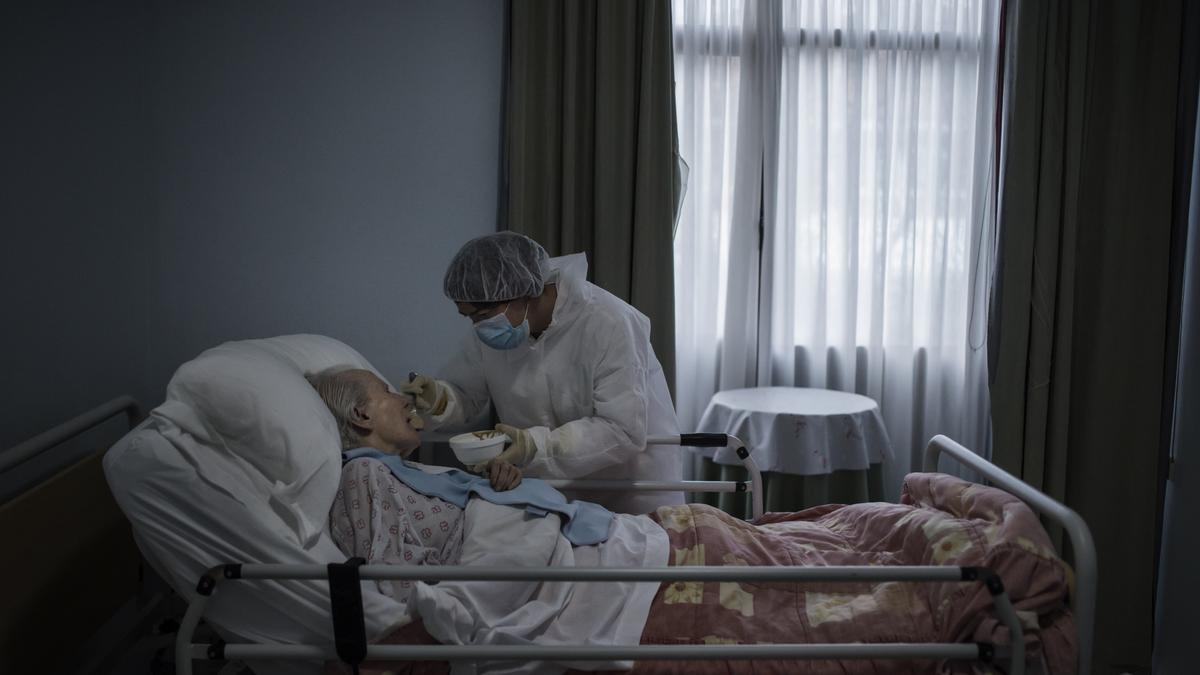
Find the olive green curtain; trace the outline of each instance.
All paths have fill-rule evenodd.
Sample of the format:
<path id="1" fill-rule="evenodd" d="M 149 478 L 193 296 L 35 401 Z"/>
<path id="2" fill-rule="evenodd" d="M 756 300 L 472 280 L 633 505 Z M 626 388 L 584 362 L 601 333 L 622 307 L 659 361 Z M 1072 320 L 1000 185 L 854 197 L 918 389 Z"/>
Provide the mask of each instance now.
<path id="1" fill-rule="evenodd" d="M 674 338 L 673 227 L 681 187 L 673 86 L 673 54 L 669 0 L 511 0 L 506 147 L 506 227 L 540 241 L 553 256 L 584 251 L 589 257 L 589 279 L 648 315 L 652 325 L 652 345 L 674 390 Z"/>
<path id="2" fill-rule="evenodd" d="M 1094 672 L 1146 671 L 1150 664 L 1156 500 L 1168 321 L 1168 279 L 1180 48 L 1181 0 L 1140 3 L 1118 0 L 1010 1 L 1000 201 L 999 276 L 990 320 L 994 461 L 1072 507 L 1087 520 L 1096 541 L 1100 572 Z"/>

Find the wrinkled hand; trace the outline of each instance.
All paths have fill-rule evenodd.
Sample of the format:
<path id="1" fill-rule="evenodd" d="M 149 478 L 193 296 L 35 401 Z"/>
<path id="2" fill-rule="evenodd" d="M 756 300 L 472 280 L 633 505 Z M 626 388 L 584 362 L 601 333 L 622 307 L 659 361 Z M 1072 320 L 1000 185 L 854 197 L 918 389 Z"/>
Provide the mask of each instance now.
<path id="1" fill-rule="evenodd" d="M 416 407 L 419 412 L 436 416 L 444 412 L 446 405 L 447 397 L 443 387 L 437 380 L 425 375 L 417 375 L 399 388 L 401 392 L 413 396 Z"/>
<path id="2" fill-rule="evenodd" d="M 487 474 L 491 485 L 493 489 L 499 492 L 510 490 L 519 486 L 522 480 L 522 474 L 519 468 L 510 463 L 497 461 L 493 460 L 488 467 Z"/>
<path id="3" fill-rule="evenodd" d="M 536 456 L 537 448 L 531 434 L 526 430 L 503 424 L 497 424 L 494 429 L 508 436 L 511 442 L 509 446 L 495 458 L 473 467 L 473 471 L 483 474 L 489 471 L 491 466 L 496 463 L 508 463 L 520 467 L 527 465 Z"/>

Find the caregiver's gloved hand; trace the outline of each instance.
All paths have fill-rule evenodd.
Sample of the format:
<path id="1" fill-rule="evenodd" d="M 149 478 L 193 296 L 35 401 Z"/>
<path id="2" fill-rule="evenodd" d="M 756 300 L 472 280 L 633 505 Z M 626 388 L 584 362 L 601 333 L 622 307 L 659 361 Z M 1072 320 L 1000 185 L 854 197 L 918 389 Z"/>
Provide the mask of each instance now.
<path id="1" fill-rule="evenodd" d="M 436 416 L 444 413 L 448 400 L 448 396 L 444 386 L 435 379 L 425 375 L 416 374 L 409 381 L 400 387 L 400 392 L 412 395 L 418 411 L 422 413 Z"/>
<path id="2" fill-rule="evenodd" d="M 510 445 L 496 457 L 471 468 L 477 473 L 486 474 L 494 463 L 507 463 L 520 467 L 527 465 L 535 457 L 537 450 L 536 445 L 531 434 L 526 430 L 503 424 L 497 424 L 494 429 L 508 436 L 511 441 Z"/>

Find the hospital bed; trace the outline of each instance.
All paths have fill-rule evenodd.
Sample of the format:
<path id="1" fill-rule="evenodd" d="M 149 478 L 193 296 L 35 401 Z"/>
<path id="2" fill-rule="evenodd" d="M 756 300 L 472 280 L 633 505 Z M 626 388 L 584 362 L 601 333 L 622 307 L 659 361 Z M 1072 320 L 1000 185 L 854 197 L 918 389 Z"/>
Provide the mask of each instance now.
<path id="1" fill-rule="evenodd" d="M 706 659 L 917 659 L 992 660 L 1017 673 L 1023 668 L 1021 630 L 1011 631 L 1018 639 L 1010 645 L 982 645 L 973 643 L 921 644 L 821 644 L 657 645 L 622 647 L 539 647 L 420 645 L 365 645 L 362 611 L 339 602 L 338 641 L 344 655 L 361 649 L 367 658 L 460 660 L 503 659 L 637 660 Z M 224 540 L 237 530 L 224 530 L 221 538 L 202 541 L 184 533 L 179 540 L 191 548 L 213 546 L 194 576 L 172 578 L 170 565 L 163 562 L 161 546 L 149 546 L 139 534 L 135 518 L 134 536 L 150 568 L 158 571 L 191 604 L 175 640 L 177 673 L 190 673 L 194 659 L 339 659 L 337 645 L 326 641 L 229 639 L 229 643 L 194 644 L 193 630 L 200 619 L 215 610 L 214 601 L 248 594 L 262 603 L 261 586 L 284 583 L 278 579 L 325 579 L 331 568 L 325 565 L 281 565 L 264 563 L 305 558 L 286 554 L 247 561 L 237 543 Z M 1016 625 L 1002 583 L 987 569 L 941 565 L 932 567 L 721 567 L 492 569 L 477 567 L 360 567 L 354 570 L 360 579 L 404 579 L 430 581 L 471 578 L 482 580 L 521 579 L 611 581 L 749 581 L 856 582 L 889 580 L 986 585 L 1000 617 L 1010 627 Z M 1079 672 L 1090 672 L 1096 569 L 1095 552 L 1088 529 L 1077 514 L 948 439 L 938 436 L 927 446 L 924 462 L 931 471 L 942 453 L 977 471 L 988 481 L 1025 501 L 1031 508 L 1064 528 L 1072 542 L 1076 580 L 1070 598 L 1077 638 Z M 761 490 L 751 455 L 737 439 L 717 434 L 650 439 L 666 445 L 727 445 L 737 450 L 752 480 L 706 484 L 700 481 L 665 484 L 647 482 L 585 486 L 643 490 L 744 491 L 751 493 L 756 517 L 761 514 Z M 370 368 L 355 351 L 313 360 L 311 343 L 284 343 L 283 355 L 306 371 L 328 366 L 330 358 Z M 177 452 L 143 422 L 108 453 L 142 440 L 147 456 L 176 456 Z M 121 498 L 142 497 L 149 489 L 139 474 L 131 483 L 113 491 Z M 322 623 L 318 634 L 329 635 L 329 590 L 323 598 L 315 597 Z M 173 494 L 177 485 L 195 491 L 200 479 L 167 484 Z M 324 562 L 333 563 L 338 552 L 327 548 Z M 170 469 L 173 477 L 189 467 L 182 463 Z M 583 488 L 578 482 L 559 482 L 558 487 Z M 127 543 L 116 550 L 130 550 Z"/>
<path id="2" fill-rule="evenodd" d="M 352 581 L 389 579 L 432 582 L 452 580 L 505 581 L 707 581 L 711 582 L 826 581 L 881 581 L 981 583 L 987 586 L 1000 617 L 1015 638 L 1009 645 L 948 643 L 944 644 L 641 645 L 632 647 L 559 646 L 543 647 L 428 645 L 369 645 L 362 627 L 361 611 L 335 606 L 336 644 L 192 644 L 192 633 L 215 592 L 236 592 L 236 583 L 270 579 L 327 579 L 331 569 L 324 566 L 272 564 L 244 565 L 234 562 L 212 568 L 198 580 L 196 599 L 191 603 L 176 638 L 176 673 L 191 675 L 193 659 L 336 659 L 349 657 L 354 664 L 364 660 L 517 660 L 526 661 L 768 659 L 919 659 L 997 662 L 1011 674 L 1025 673 L 1023 632 L 1000 578 L 987 569 L 959 567 L 828 567 L 712 568 L 703 567 L 530 569 L 518 568 L 360 566 L 353 569 Z M 1071 600 L 1077 628 L 1079 673 L 1089 673 L 1097 572 L 1094 547 L 1088 527 L 1076 513 L 944 436 L 937 436 L 925 447 L 924 464 L 927 471 L 935 470 L 942 453 L 977 471 L 988 481 L 1019 497 L 1066 532 L 1075 553 L 1077 588 Z M 752 478 L 750 483 L 691 481 L 674 482 L 548 481 L 563 489 L 720 492 L 750 491 L 755 517 L 762 516 L 761 477 L 749 453 L 737 438 L 723 434 L 688 434 L 648 439 L 653 444 L 734 448 Z M 345 590 L 334 585 L 331 594 Z"/>
<path id="3" fill-rule="evenodd" d="M 839 644 L 675 646 L 643 646 L 624 648 L 366 645 L 362 634 L 349 637 L 349 643 L 360 643 L 367 659 L 606 659 L 802 659 L 923 658 L 1009 661 L 1011 672 L 1021 672 L 1021 640 L 1002 650 L 979 644 Z M 704 568 L 516 570 L 448 567 L 394 568 L 368 565 L 357 570 L 362 579 L 403 579 L 435 582 L 454 579 L 503 580 L 529 579 L 595 581 L 613 580 L 662 581 L 779 581 L 783 580 L 952 582 L 993 584 L 996 607 L 1009 625 L 1016 620 L 1002 588 L 986 570 L 954 568 L 779 568 L 757 569 Z M 924 468 L 932 470 L 943 453 L 978 472 L 989 482 L 1020 497 L 1041 514 L 1065 529 L 1075 551 L 1076 591 L 1071 599 L 1078 635 L 1080 673 L 1090 672 L 1097 564 L 1090 533 L 1077 514 L 947 438 L 939 435 L 930 441 L 924 453 Z M 192 644 L 193 635 L 213 592 L 237 593 L 237 581 L 252 583 L 262 579 L 325 578 L 329 571 L 324 566 L 244 565 L 233 563 L 212 568 L 197 585 L 204 590 L 189 607 L 176 637 L 176 673 L 191 673 L 193 659 L 317 658 L 338 660 L 338 650 L 334 645 Z M 750 482 L 610 483 L 554 481 L 561 488 L 750 492 L 756 518 L 762 510 L 757 467 L 738 439 L 720 434 L 686 434 L 679 437 L 653 439 L 654 443 L 699 446 L 728 446 L 737 450 L 751 477 Z M 131 425 L 142 417 L 140 406 L 130 398 L 121 396 L 0 456 L 0 473 L 116 415 L 126 414 Z M 45 481 L 14 506 L 0 507 L 0 517 L 15 521 L 22 503 L 37 499 L 62 501 L 64 481 L 76 481 L 71 491 L 94 489 L 100 482 L 95 454 Z M 117 546 L 108 548 L 118 562 L 117 583 L 98 583 L 119 593 L 134 593 L 135 587 L 129 581 L 136 555 L 124 524 L 115 523 Z M 94 517 L 109 523 L 121 517 L 109 500 L 101 500 Z M 106 608 L 111 611 L 132 600 L 118 596 Z M 53 632 L 70 629 L 57 617 Z M 70 603 L 58 605 L 71 618 Z M 26 584 L 35 590 L 54 584 Z M 76 477 L 91 472 L 90 480 Z M 66 559 L 83 554 L 67 553 Z"/>

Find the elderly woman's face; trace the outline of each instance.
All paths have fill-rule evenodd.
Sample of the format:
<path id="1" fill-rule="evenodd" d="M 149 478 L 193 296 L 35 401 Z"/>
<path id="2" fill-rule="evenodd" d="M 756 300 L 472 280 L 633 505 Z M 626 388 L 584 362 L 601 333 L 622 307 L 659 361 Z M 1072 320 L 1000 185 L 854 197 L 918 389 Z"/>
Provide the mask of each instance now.
<path id="1" fill-rule="evenodd" d="M 392 391 L 387 386 L 378 376 L 368 371 L 360 371 L 368 393 L 367 411 L 374 423 L 374 430 L 382 440 L 400 450 L 402 456 L 406 456 L 420 445 L 420 438 L 417 432 L 424 424 L 416 414 L 412 397 Z"/>

